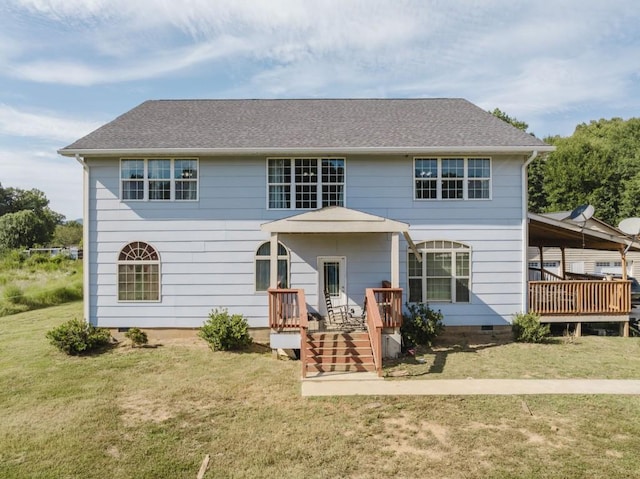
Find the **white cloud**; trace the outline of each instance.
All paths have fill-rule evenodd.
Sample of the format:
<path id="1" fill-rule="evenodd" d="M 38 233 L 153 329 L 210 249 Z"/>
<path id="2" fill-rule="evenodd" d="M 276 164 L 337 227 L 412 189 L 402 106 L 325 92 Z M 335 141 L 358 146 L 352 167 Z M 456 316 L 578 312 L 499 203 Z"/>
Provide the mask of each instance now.
<path id="1" fill-rule="evenodd" d="M 17 59 L 12 46 L 12 60 L 5 59 L 5 74 L 33 82 L 84 86 L 166 78 L 197 69 L 202 73 L 223 71 L 229 65 L 250 64 L 246 71 L 234 72 L 237 82 L 226 91 L 243 91 L 252 96 L 363 96 L 363 92 L 386 92 L 390 94 L 425 96 L 464 96 L 483 103 L 494 102 L 505 108 L 514 104 L 525 114 L 549 107 L 561 111 L 598 94 L 603 101 L 614 100 L 628 90 L 630 81 L 637 81 L 637 59 L 640 40 L 637 29 L 640 13 L 632 0 L 604 4 L 595 0 L 521 4 L 504 0 L 484 1 L 481 6 L 455 2 L 438 3 L 413 0 L 320 0 L 308 3 L 297 0 L 183 0 L 11 0 L 15 10 L 48 19 L 48 28 L 57 28 L 59 35 L 46 36 L 51 42 L 49 50 L 29 45 L 31 32 L 24 33 L 23 54 Z M 617 40 L 629 48 L 611 47 Z"/>
<path id="2" fill-rule="evenodd" d="M 153 78 L 235 54 L 245 54 L 251 51 L 251 46 L 246 44 L 243 40 L 231 37 L 220 37 L 214 41 L 202 43 L 186 47 L 174 48 L 150 53 L 144 58 L 136 58 L 124 61 L 114 66 L 107 63 L 97 64 L 90 62 L 83 63 L 74 61 L 60 60 L 39 60 L 26 62 L 13 68 L 13 74 L 19 78 L 36 82 L 81 86 L 89 86 L 101 84 L 131 81 Z"/>
<path id="3" fill-rule="evenodd" d="M 89 133 L 99 127 L 102 123 L 89 121 L 81 121 L 60 116 L 50 112 L 34 111 L 23 111 L 4 104 L 0 104 L 0 134 L 22 137 L 28 137 L 65 142 L 74 140 Z"/>

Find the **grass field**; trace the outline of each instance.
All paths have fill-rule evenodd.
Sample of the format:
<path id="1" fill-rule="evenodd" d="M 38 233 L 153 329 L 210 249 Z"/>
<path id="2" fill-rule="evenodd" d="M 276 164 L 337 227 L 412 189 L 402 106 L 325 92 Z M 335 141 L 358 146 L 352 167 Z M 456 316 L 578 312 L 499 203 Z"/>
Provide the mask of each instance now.
<path id="1" fill-rule="evenodd" d="M 51 257 L 47 255 L 34 255 L 26 259 L 17 252 L 9 252 L 0 257 L 0 316 L 3 316 L 65 303 L 82 299 L 82 261 L 67 259 L 61 256 Z"/>
<path id="2" fill-rule="evenodd" d="M 80 302 L 0 318 L 0 478 L 195 478 L 204 455 L 210 454 L 211 462 L 205 478 L 392 478 L 633 478 L 640 472 L 640 396 L 521 396 L 300 398 L 299 362 L 274 360 L 269 353 L 258 349 L 245 353 L 211 352 L 200 339 L 168 341 L 146 348 L 130 348 L 125 344 L 93 357 L 67 357 L 48 344 L 44 332 L 73 317 L 81 317 Z M 640 341 L 636 338 L 588 337 L 573 344 L 492 346 L 472 351 L 444 351 L 435 360 L 436 351 L 424 355 L 425 364 L 397 364 L 393 368 L 417 368 L 410 380 L 459 377 L 635 377 L 640 353 Z M 566 372 L 581 366 L 574 374 Z"/>

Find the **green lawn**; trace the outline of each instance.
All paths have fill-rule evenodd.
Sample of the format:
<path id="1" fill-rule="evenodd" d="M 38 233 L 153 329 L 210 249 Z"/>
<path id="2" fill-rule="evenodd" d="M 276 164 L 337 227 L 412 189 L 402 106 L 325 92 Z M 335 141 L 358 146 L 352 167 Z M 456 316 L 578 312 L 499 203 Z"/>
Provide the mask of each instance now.
<path id="1" fill-rule="evenodd" d="M 551 338 L 548 344 L 500 343 L 489 342 L 484 343 L 459 345 L 435 345 L 431 348 L 420 348 L 415 358 L 386 362 L 385 373 L 388 377 L 399 373 L 403 379 L 455 379 L 478 378 L 513 379 L 556 379 L 579 378 L 618 379 L 640 379 L 640 338 L 634 337 L 627 338 L 617 337 L 584 336 L 570 341 L 565 338 Z"/>
<path id="2" fill-rule="evenodd" d="M 80 302 L 0 318 L 0 478 L 195 478 L 204 455 L 212 456 L 206 478 L 303 478 L 368 477 L 489 478 L 636 478 L 640 469 L 640 396 L 563 396 L 373 397 L 301 398 L 298 362 L 273 360 L 269 352 L 227 353 L 210 351 L 201 340 L 166 341 L 154 348 L 132 349 L 125 345 L 91 357 L 67 357 L 48 344 L 44 332 L 72 317 L 81 317 Z M 393 367 L 413 369 L 411 380 L 457 377 L 572 377 L 565 370 L 582 365 L 575 377 L 633 377 L 640 354 L 639 339 L 589 337 L 574 343 L 537 346 L 513 344 L 440 354 L 437 362 L 426 353 L 423 364 L 399 364 Z M 611 368 L 623 363 L 625 372 L 610 374 Z"/>

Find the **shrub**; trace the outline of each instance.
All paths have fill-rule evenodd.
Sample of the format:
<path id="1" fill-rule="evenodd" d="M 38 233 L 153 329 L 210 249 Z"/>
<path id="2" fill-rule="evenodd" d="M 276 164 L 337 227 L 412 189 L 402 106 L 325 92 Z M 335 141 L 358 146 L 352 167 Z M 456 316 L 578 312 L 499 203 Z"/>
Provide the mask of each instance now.
<path id="1" fill-rule="evenodd" d="M 32 294 L 32 299 L 34 303 L 43 307 L 56 305 L 78 300 L 83 298 L 81 280 L 64 285 L 55 287 Z"/>
<path id="2" fill-rule="evenodd" d="M 209 318 L 204 324 L 199 333 L 199 336 L 209 343 L 212 350 L 233 350 L 242 349 L 248 346 L 252 343 L 252 339 L 248 331 L 248 324 L 245 318 L 241 314 L 230 315 L 226 309 L 219 310 L 215 309 L 210 313 Z"/>
<path id="3" fill-rule="evenodd" d="M 425 304 L 412 304 L 406 303 L 407 312 L 403 316 L 403 323 L 401 329 L 401 333 L 403 342 L 408 348 L 417 345 L 431 345 L 433 340 L 444 330 L 443 319 L 443 314 L 439 311 L 434 311 Z"/>
<path id="4" fill-rule="evenodd" d="M 514 318 L 512 325 L 512 329 L 514 336 L 514 340 L 518 342 L 537 343 L 545 342 L 550 333 L 550 325 L 541 325 L 539 315 L 532 313 L 518 313 Z"/>
<path id="5" fill-rule="evenodd" d="M 27 305 L 27 300 L 22 289 L 16 285 L 10 284 L 5 287 L 3 293 L 4 299 L 7 303 L 16 305 L 20 304 Z"/>
<path id="6" fill-rule="evenodd" d="M 0 270 L 5 270 L 16 269 L 20 268 L 23 263 L 25 258 L 21 251 L 13 249 L 14 250 L 3 250 L 0 246 Z"/>
<path id="7" fill-rule="evenodd" d="M 135 326 L 134 328 L 129 328 L 125 333 L 125 337 L 129 339 L 131 342 L 132 347 L 136 346 L 140 346 L 144 345 L 148 343 L 148 338 L 146 333 Z"/>
<path id="8" fill-rule="evenodd" d="M 83 320 L 73 319 L 47 332 L 46 336 L 54 346 L 69 355 L 78 355 L 90 352 L 109 344 L 111 336 L 108 330 L 104 328 L 97 328 Z"/>

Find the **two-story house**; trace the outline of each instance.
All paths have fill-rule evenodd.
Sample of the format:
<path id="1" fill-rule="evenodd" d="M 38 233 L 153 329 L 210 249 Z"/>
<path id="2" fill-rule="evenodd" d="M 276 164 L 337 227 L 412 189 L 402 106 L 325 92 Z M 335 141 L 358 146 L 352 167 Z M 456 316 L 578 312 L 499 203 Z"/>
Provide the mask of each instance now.
<path id="1" fill-rule="evenodd" d="M 84 168 L 85 317 L 91 324 L 111 328 L 198 328 L 214 307 L 245 315 L 256 331 L 270 328 L 268 288 L 303 290 L 307 311 L 325 315 L 324 291 L 328 291 L 333 301 L 358 311 L 363 307 L 366 288 L 380 287 L 382 281 L 402 291 L 402 302 L 426 302 L 443 313 L 447 327 L 496 327 L 508 325 L 514 314 L 527 308 L 527 234 L 526 165 L 534 158 L 554 149 L 463 99 L 322 99 L 314 100 L 149 100 L 58 152 L 77 159 Z M 278 344 L 277 334 L 271 334 L 272 344 Z"/>

